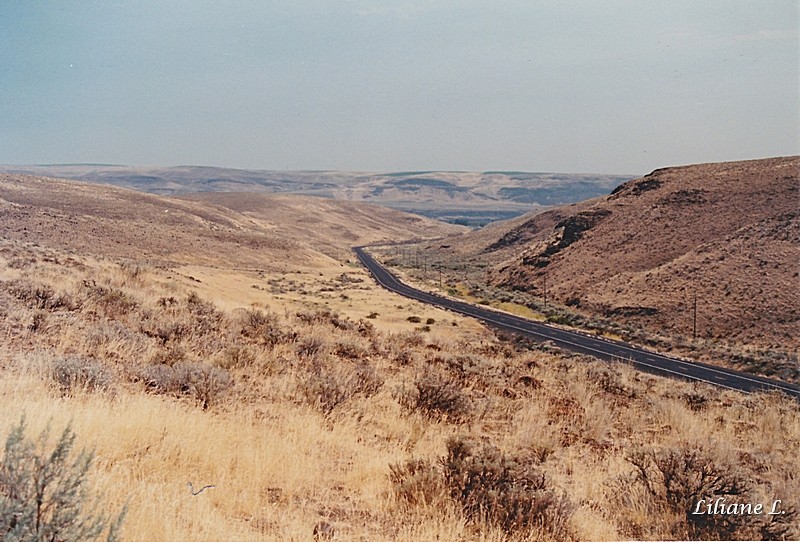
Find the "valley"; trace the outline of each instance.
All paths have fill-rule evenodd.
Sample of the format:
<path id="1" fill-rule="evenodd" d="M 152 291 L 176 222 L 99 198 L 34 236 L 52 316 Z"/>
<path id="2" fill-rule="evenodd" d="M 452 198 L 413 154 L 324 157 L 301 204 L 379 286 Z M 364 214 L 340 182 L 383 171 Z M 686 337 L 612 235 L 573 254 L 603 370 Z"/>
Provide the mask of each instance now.
<path id="1" fill-rule="evenodd" d="M 125 540 L 308 540 L 324 527 L 343 540 L 590 540 L 710 537 L 724 529 L 735 537 L 796 537 L 798 510 L 792 499 L 800 490 L 793 474 L 800 442 L 800 409 L 794 399 L 779 393 L 750 394 L 643 373 L 624 363 L 610 363 L 490 329 L 474 319 L 399 296 L 381 288 L 359 264 L 350 247 L 410 240 L 383 250 L 407 280 L 439 288 L 438 262 L 444 263 L 441 288 L 491 304 L 488 281 L 507 261 L 490 251 L 491 259 L 479 260 L 474 248 L 493 246 L 510 258 L 518 251 L 511 240 L 532 238 L 523 225 L 531 220 L 554 224 L 597 203 L 590 202 L 469 232 L 465 228 L 363 203 L 280 194 L 204 193 L 164 197 L 108 186 L 13 174 L 0 176 L 0 404 L 4 432 L 23 418 L 30 435 L 71 425 L 80 445 L 96 453 L 87 482 L 99 511 L 112 516 L 128 503 L 121 533 Z M 694 523 L 664 483 L 666 475 L 689 485 L 690 499 L 707 491 L 722 496 L 724 489 L 692 486 L 696 468 L 744 488 L 743 499 L 782 498 L 788 514 L 719 524 Z M 501 305 L 511 311 L 539 313 L 512 298 Z M 559 308 L 565 299 L 556 281 L 550 303 Z M 640 498 L 633 503 L 622 487 L 634 488 Z M 453 259 L 433 260 L 433 249 Z"/>

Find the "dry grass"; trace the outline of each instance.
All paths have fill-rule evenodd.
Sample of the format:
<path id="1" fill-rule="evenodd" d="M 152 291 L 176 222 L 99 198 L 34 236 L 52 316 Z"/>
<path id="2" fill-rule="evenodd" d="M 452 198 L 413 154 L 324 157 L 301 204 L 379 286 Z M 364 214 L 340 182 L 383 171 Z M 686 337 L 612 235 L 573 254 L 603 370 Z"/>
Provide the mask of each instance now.
<path id="1" fill-rule="evenodd" d="M 630 459 L 647 453 L 656 460 L 669 451 L 700 453 L 715 464 L 733 466 L 748 486 L 745 497 L 767 502 L 781 497 L 788 508 L 800 492 L 795 463 L 800 447 L 800 410 L 795 402 L 776 395 L 749 396 L 642 375 L 629 368 L 513 347 L 476 328 L 463 336 L 464 321 L 387 296 L 372 319 L 328 308 L 286 304 L 281 312 L 260 307 L 234 308 L 236 296 L 225 292 L 221 306 L 209 301 L 211 289 L 197 293 L 197 282 L 165 279 L 169 270 L 71 255 L 49 249 L 3 240 L 0 264 L 0 413 L 0 430 L 4 435 L 24 413 L 34 434 L 50 422 L 57 433 L 71 421 L 81 445 L 97 451 L 90 485 L 110 513 L 129 502 L 123 533 L 126 540 L 309 540 L 317 522 L 330 522 L 339 540 L 489 540 L 666 538 L 690 536 L 697 532 L 660 488 L 658 475 L 643 483 Z M 203 396 L 189 367 L 229 382 Z M 780 527 L 755 516 L 732 535 L 751 536 Z M 340 275 L 307 278 L 306 287 L 323 289 Z M 435 319 L 427 333 L 406 318 Z M 215 486 L 193 497 L 186 483 Z M 398 467 L 411 461 L 430 468 L 411 472 Z M 347 289 L 347 296 L 376 296 L 375 291 Z M 81 377 L 54 380 L 54 369 Z M 341 279 L 342 287 L 361 288 L 368 284 Z M 789 524 L 788 536 L 799 537 L 796 524 Z M 379 327 L 381 320 L 396 320 L 396 326 Z"/>

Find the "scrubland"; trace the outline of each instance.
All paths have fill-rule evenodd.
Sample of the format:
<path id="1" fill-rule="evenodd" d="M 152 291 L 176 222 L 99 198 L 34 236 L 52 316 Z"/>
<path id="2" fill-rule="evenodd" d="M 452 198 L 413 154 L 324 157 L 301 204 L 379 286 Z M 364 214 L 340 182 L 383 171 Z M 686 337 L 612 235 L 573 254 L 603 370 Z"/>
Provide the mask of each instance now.
<path id="1" fill-rule="evenodd" d="M 55 435 L 71 422 L 80 446 L 96 452 L 88 483 L 99 508 L 111 514 L 128 504 L 122 535 L 124 540 L 310 540 L 321 521 L 332 527 L 335 540 L 590 540 L 696 538 L 796 539 L 800 536 L 798 455 L 800 451 L 800 409 L 795 401 L 777 394 L 749 395 L 644 375 L 622 364 L 613 365 L 496 335 L 464 319 L 377 292 L 371 283 L 308 275 L 302 283 L 265 275 L 251 293 L 263 302 L 248 305 L 234 302 L 243 293 L 228 291 L 218 300 L 208 277 L 168 281 L 176 273 L 132 261 L 72 254 L 20 241 L 5 240 L 0 245 L 0 433 L 4 437 L 23 416 L 33 435 L 49 424 Z M 690 514 L 699 498 L 743 503 L 782 500 L 783 516 L 711 516 Z M 214 486 L 194 496 L 186 485 Z"/>

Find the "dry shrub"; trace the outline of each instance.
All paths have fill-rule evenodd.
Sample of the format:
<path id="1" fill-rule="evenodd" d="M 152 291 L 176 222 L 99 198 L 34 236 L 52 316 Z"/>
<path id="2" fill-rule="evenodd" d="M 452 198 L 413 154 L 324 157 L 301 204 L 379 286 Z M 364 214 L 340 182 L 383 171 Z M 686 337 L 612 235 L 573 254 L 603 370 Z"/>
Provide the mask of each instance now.
<path id="1" fill-rule="evenodd" d="M 636 397 L 635 391 L 631 388 L 625 385 L 619 368 L 607 363 L 591 360 L 587 368 L 587 380 L 594 383 L 600 390 L 610 395 L 626 399 L 632 399 Z"/>
<path id="2" fill-rule="evenodd" d="M 31 283 L 21 280 L 16 280 L 0 283 L 0 287 L 9 292 L 10 294 L 30 308 L 51 311 L 62 310 L 73 311 L 79 308 L 79 303 L 74 300 L 70 295 L 64 292 L 57 292 L 48 285 Z"/>
<path id="3" fill-rule="evenodd" d="M 51 376 L 53 380 L 60 388 L 63 394 L 68 394 L 80 390 L 92 392 L 98 391 L 102 392 L 111 390 L 113 380 L 113 376 L 101 363 L 93 359 L 72 356 L 56 359 L 51 366 Z"/>
<path id="4" fill-rule="evenodd" d="M 377 394 L 384 385 L 384 380 L 381 376 L 369 362 L 363 361 L 356 366 L 353 374 L 354 386 L 357 392 L 368 398 Z"/>
<path id="5" fill-rule="evenodd" d="M 427 418 L 434 420 L 448 421 L 456 423 L 466 421 L 471 411 L 471 402 L 457 382 L 443 372 L 426 371 L 415 380 L 413 389 L 409 390 L 404 388 L 399 393 L 398 400 L 403 408 L 408 411 L 417 411 Z"/>
<path id="6" fill-rule="evenodd" d="M 366 321 L 360 318 L 356 324 L 356 332 L 363 337 L 373 339 L 376 337 L 376 330 L 374 326 L 371 322 Z"/>
<path id="7" fill-rule="evenodd" d="M 242 368 L 250 366 L 255 362 L 256 357 L 251 346 L 235 344 L 226 347 L 219 355 L 219 360 L 217 365 L 226 369 L 231 369 Z"/>
<path id="8" fill-rule="evenodd" d="M 384 384 L 383 380 L 369 363 L 363 362 L 352 368 L 341 366 L 331 370 L 319 364 L 315 364 L 310 375 L 301 384 L 301 391 L 305 398 L 307 403 L 317 408 L 325 415 L 331 414 L 336 407 L 358 395 L 368 398 L 376 394 Z"/>
<path id="9" fill-rule="evenodd" d="M 496 448 L 489 446 L 476 450 L 473 444 L 463 438 L 451 438 L 447 443 L 447 454 L 435 464 L 424 460 L 410 460 L 398 465 L 390 465 L 389 477 L 396 497 L 403 503 L 413 506 L 436 505 L 448 498 L 461 509 L 467 520 L 479 526 L 489 525 L 510 533 L 524 534 L 534 530 L 543 535 L 562 540 L 571 538 L 567 525 L 573 509 L 563 496 L 559 496 L 549 487 L 545 476 L 534 468 L 532 462 L 505 455 Z"/>
<path id="10" fill-rule="evenodd" d="M 217 366 L 206 363 L 180 363 L 173 366 L 161 364 L 147 366 L 139 373 L 139 379 L 143 381 L 147 389 L 156 393 L 190 396 L 205 410 L 220 400 L 223 395 L 232 385 L 232 379 L 228 371 Z"/>
<path id="11" fill-rule="evenodd" d="M 198 335 L 202 336 L 222 333 L 227 326 L 228 322 L 223 313 L 217 309 L 213 303 L 201 299 L 195 292 L 191 292 L 187 297 L 187 307 L 192 318 L 192 333 Z"/>
<path id="12" fill-rule="evenodd" d="M 281 343 L 290 342 L 294 339 L 295 335 L 284 330 L 278 317 L 271 313 L 265 313 L 259 310 L 253 309 L 245 311 L 242 321 L 242 326 L 241 335 L 260 345 L 264 346 L 273 347 Z"/>
<path id="13" fill-rule="evenodd" d="M 420 459 L 411 459 L 402 464 L 391 464 L 389 477 L 396 498 L 401 502 L 410 506 L 419 506 L 423 507 L 440 503 L 447 498 L 442 470 L 429 461 Z"/>
<path id="14" fill-rule="evenodd" d="M 423 347 L 426 343 L 425 337 L 417 331 L 411 332 L 403 332 L 397 335 L 396 336 L 397 343 L 400 348 L 414 349 Z"/>
<path id="15" fill-rule="evenodd" d="M 678 448 L 639 448 L 628 453 L 626 459 L 634 468 L 633 472 L 621 482 L 625 485 L 636 485 L 649 500 L 655 514 L 663 518 L 668 518 L 667 533 L 658 533 L 663 536 L 682 538 L 718 539 L 749 538 L 756 536 L 759 529 L 758 521 L 751 515 L 715 514 L 693 514 L 699 501 L 713 502 L 722 497 L 727 504 L 752 502 L 751 493 L 753 476 L 737 465 L 722 459 L 712 450 L 702 447 L 685 445 Z M 642 534 L 641 526 L 629 523 L 628 528 L 633 537 Z"/>
<path id="16" fill-rule="evenodd" d="M 304 336 L 297 339 L 296 352 L 299 357 L 303 358 L 312 359 L 323 352 L 327 346 L 327 341 L 321 337 L 314 335 L 307 335 L 309 336 Z"/>
<path id="17" fill-rule="evenodd" d="M 698 391 L 694 391 L 683 394 L 683 398 L 692 411 L 697 411 L 702 410 L 708 405 L 709 399 L 707 395 L 702 392 Z"/>
<path id="18" fill-rule="evenodd" d="M 104 287 L 92 282 L 89 288 L 89 297 L 95 306 L 103 316 L 113 320 L 119 319 L 131 313 L 138 307 L 138 303 L 130 295 L 119 289 Z"/>
<path id="19" fill-rule="evenodd" d="M 366 358 L 369 352 L 366 348 L 356 341 L 348 340 L 338 340 L 333 349 L 333 353 L 335 356 L 352 360 L 360 360 Z"/>
<path id="20" fill-rule="evenodd" d="M 558 496 L 549 488 L 544 474 L 537 471 L 530 462 L 505 455 L 495 447 L 486 445 L 477 451 L 472 444 L 463 438 L 451 438 L 447 444 L 447 455 L 442 461 L 445 483 L 451 497 L 461 505 L 467 518 L 473 521 L 495 525 L 508 533 L 534 528 L 563 540 L 569 537 L 567 525 L 571 512 L 571 507 L 564 497 Z"/>
<path id="21" fill-rule="evenodd" d="M 187 357 L 186 351 L 184 347 L 178 344 L 172 344 L 166 347 L 157 349 L 152 357 L 148 362 L 152 365 L 164 365 L 172 367 L 176 366 L 185 361 Z"/>
<path id="22" fill-rule="evenodd" d="M 393 360 L 397 365 L 404 366 L 412 365 L 415 361 L 415 357 L 413 351 L 406 349 L 402 349 L 394 356 Z"/>
<path id="23" fill-rule="evenodd" d="M 356 330 L 358 326 L 347 317 L 343 317 L 332 311 L 326 309 L 310 312 L 298 312 L 295 317 L 301 322 L 307 325 L 329 325 L 337 329 L 345 331 L 352 331 Z"/>

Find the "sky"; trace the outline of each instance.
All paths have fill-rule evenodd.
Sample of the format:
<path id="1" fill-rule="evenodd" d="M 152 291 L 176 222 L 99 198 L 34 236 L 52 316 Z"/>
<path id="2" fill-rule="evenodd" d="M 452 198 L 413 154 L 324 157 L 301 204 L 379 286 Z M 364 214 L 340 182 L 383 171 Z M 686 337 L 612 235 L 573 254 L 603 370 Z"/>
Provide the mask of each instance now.
<path id="1" fill-rule="evenodd" d="M 103 163 L 130 165 L 199 165 L 278 170 L 406 171 L 425 170 L 575 172 L 642 174 L 664 166 L 799 154 L 800 150 L 800 19 L 797 0 L 491 0 L 204 0 L 70 1 L 8 0 L 0 3 L 0 164 Z"/>

